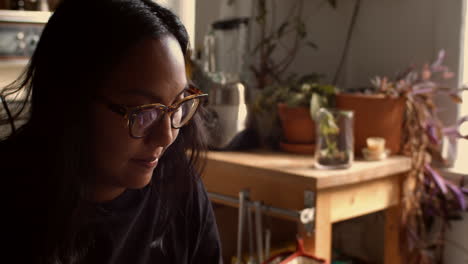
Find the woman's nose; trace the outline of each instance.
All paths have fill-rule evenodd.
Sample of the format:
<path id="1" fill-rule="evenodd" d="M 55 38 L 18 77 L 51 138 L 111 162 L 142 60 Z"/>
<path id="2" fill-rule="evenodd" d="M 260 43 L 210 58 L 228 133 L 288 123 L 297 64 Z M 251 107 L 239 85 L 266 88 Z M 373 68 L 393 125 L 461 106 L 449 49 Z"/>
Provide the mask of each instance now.
<path id="1" fill-rule="evenodd" d="M 171 116 L 166 113 L 162 118 L 162 119 L 157 122 L 151 127 L 149 132 L 146 138 L 147 139 L 149 144 L 153 144 L 157 147 L 161 146 L 165 148 L 171 144 L 174 140 L 174 130 L 171 125 L 171 121 L 170 117 Z"/>

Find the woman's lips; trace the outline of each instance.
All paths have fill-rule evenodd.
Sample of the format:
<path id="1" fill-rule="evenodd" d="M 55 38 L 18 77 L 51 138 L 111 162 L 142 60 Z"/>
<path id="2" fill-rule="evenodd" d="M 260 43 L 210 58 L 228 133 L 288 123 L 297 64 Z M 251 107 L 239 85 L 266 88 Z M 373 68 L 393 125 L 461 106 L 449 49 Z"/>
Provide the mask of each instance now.
<path id="1" fill-rule="evenodd" d="M 135 159 L 130 160 L 134 162 L 138 165 L 147 168 L 151 169 L 152 168 L 156 167 L 156 166 L 158 162 L 158 158 L 155 159 L 150 161 L 149 160 Z"/>

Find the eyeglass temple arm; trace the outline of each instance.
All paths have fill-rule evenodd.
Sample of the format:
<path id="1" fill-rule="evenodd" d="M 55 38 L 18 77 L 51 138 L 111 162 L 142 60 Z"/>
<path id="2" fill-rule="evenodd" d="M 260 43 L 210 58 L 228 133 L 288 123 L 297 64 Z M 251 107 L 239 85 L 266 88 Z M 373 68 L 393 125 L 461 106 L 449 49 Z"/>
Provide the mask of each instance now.
<path id="1" fill-rule="evenodd" d="M 200 90 L 194 83 L 190 81 L 190 86 L 189 84 L 187 90 L 191 93 L 196 95 L 203 94 L 204 94 L 203 91 Z"/>

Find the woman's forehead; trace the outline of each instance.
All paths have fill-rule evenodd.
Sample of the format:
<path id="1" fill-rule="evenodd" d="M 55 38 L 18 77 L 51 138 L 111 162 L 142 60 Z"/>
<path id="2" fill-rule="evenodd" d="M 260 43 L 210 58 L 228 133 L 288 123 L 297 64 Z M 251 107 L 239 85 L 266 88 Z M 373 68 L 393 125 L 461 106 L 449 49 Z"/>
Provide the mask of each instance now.
<path id="1" fill-rule="evenodd" d="M 105 88 L 110 92 L 124 93 L 129 95 L 134 94 L 137 96 L 151 95 L 156 99 L 163 101 L 171 100 L 175 97 L 186 87 L 187 83 L 184 57 L 179 44 L 175 38 L 171 35 L 167 35 L 157 39 L 146 39 L 136 44 L 111 73 L 109 80 Z"/>

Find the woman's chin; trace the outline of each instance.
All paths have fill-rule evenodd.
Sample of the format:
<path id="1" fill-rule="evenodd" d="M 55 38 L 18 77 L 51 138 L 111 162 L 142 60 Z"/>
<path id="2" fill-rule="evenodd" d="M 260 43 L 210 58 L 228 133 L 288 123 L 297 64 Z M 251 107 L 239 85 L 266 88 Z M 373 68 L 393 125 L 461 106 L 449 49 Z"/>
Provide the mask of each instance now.
<path id="1" fill-rule="evenodd" d="M 122 184 L 127 188 L 135 189 L 139 189 L 144 187 L 149 184 L 153 175 L 154 167 L 152 168 L 147 168 L 139 166 L 132 166 L 128 168 L 127 167 L 127 172 L 123 180 Z"/>
<path id="2" fill-rule="evenodd" d="M 151 180 L 152 174 L 148 175 L 133 175 L 129 180 L 128 178 L 125 182 L 125 187 L 132 189 L 139 189 L 143 188 L 149 184 Z"/>

